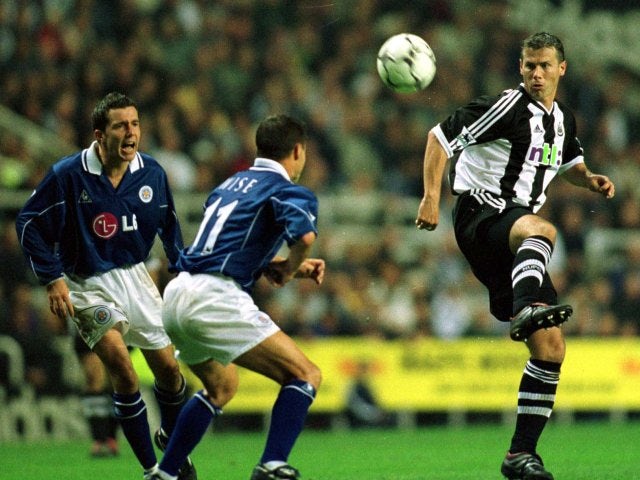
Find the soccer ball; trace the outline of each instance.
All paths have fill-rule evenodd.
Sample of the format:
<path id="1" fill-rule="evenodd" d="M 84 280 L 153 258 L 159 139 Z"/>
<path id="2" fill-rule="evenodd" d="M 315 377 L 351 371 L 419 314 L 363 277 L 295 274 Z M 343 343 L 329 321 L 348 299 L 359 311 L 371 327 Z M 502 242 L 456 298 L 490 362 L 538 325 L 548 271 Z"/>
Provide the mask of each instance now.
<path id="1" fill-rule="evenodd" d="M 377 70 L 384 84 L 394 91 L 400 93 L 408 93 L 423 90 L 432 82 L 436 72 L 436 61 L 434 53 L 428 43 L 419 36 L 408 33 L 402 33 L 390 37 L 382 44 L 377 57 Z"/>

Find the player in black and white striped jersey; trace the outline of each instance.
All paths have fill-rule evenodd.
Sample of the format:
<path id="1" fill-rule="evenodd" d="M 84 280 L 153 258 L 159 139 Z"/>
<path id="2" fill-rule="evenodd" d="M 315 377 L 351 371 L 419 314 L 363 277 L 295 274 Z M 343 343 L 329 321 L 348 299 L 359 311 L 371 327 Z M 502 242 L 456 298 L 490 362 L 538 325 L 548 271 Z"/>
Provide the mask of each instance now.
<path id="1" fill-rule="evenodd" d="M 551 258 L 557 234 L 555 226 L 537 214 L 545 201 L 548 186 L 557 175 L 576 185 L 612 198 L 615 192 L 614 184 L 607 176 L 592 173 L 585 164 L 582 148 L 576 134 L 576 121 L 570 110 L 555 99 L 559 82 L 567 67 L 562 43 L 556 36 L 546 33 L 536 33 L 523 41 L 520 60 L 520 71 L 523 81 L 518 87 L 493 96 L 483 96 L 460 108 L 429 132 L 424 161 L 424 196 L 420 203 L 416 224 L 419 229 L 434 230 L 438 224 L 442 180 L 447 160 L 451 159 L 449 177 L 452 193 L 458 197 L 453 214 L 456 240 L 476 276 L 488 288 L 491 313 L 499 320 L 511 322 L 510 332 L 512 340 L 525 341 L 531 356 L 525 368 L 518 394 L 518 413 L 515 432 L 501 471 L 509 479 L 553 479 L 552 474 L 546 471 L 536 450 L 538 441 L 553 407 L 561 367 L 565 354 L 565 341 L 559 326 L 573 314 L 571 305 L 558 305 L 557 294 L 546 268 Z"/>

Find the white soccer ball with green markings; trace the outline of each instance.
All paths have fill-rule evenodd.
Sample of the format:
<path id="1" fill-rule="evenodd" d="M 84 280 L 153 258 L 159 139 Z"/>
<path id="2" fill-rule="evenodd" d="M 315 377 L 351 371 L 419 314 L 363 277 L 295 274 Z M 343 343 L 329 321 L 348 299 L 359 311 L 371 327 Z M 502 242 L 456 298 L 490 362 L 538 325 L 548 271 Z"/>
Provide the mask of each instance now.
<path id="1" fill-rule="evenodd" d="M 431 48 L 425 40 L 416 35 L 408 33 L 401 33 L 388 38 L 380 48 L 377 58 L 377 69 L 380 77 L 386 86 L 398 93 L 410 93 L 425 89 L 432 81 L 436 72 L 436 58 Z"/>

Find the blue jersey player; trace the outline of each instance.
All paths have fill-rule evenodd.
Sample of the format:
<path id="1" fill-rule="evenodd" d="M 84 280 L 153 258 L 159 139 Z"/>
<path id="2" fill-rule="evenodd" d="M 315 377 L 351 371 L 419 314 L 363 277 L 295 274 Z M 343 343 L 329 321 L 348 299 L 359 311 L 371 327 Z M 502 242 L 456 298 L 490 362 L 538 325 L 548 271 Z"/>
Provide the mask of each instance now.
<path id="1" fill-rule="evenodd" d="M 180 465 L 206 432 L 211 422 L 235 394 L 238 387 L 236 364 L 261 374 L 280 384 L 281 388 L 272 410 L 271 423 L 264 452 L 251 476 L 251 480 L 300 479 L 299 472 L 288 464 L 288 457 L 302 429 L 308 411 L 321 381 L 321 372 L 271 319 L 256 306 L 250 294 L 254 284 L 263 274 L 273 285 L 282 286 L 295 277 L 313 279 L 318 285 L 323 281 L 325 265 L 322 259 L 307 258 L 316 236 L 317 199 L 311 191 L 295 184 L 303 170 L 306 160 L 306 133 L 303 125 L 292 117 L 277 115 L 265 119 L 259 125 L 256 134 L 257 158 L 251 168 L 233 175 L 212 191 L 205 204 L 204 217 L 193 244 L 181 252 L 177 265 L 181 273 L 166 286 L 163 313 L 164 326 L 179 351 L 179 356 L 201 380 L 204 386 L 184 407 L 155 478 L 163 480 L 175 479 Z M 288 247 L 287 259 L 276 255 L 285 242 Z"/>
<path id="2" fill-rule="evenodd" d="M 174 355 L 174 349 L 161 321 L 162 299 L 144 264 L 150 253 L 155 237 L 159 235 L 171 265 L 175 264 L 183 244 L 179 225 L 165 172 L 153 158 L 138 151 L 141 134 L 137 105 L 125 95 L 110 92 L 96 105 L 92 117 L 95 140 L 88 148 L 62 159 L 53 166 L 25 204 L 17 219 L 17 234 L 28 261 L 41 284 L 46 286 L 51 311 L 61 319 L 72 318 L 85 342 L 99 357 L 108 371 L 113 388 L 115 414 L 132 449 L 144 470 L 144 479 L 150 478 L 157 468 L 157 461 L 150 435 L 145 403 L 140 395 L 138 378 L 132 364 L 127 347 L 139 347 L 156 379 L 154 389 L 161 413 L 161 429 L 156 432 L 156 444 L 165 445 L 173 429 L 180 409 L 186 400 L 186 385 Z M 196 472 L 187 458 L 180 472 L 180 479 L 196 479 Z"/>

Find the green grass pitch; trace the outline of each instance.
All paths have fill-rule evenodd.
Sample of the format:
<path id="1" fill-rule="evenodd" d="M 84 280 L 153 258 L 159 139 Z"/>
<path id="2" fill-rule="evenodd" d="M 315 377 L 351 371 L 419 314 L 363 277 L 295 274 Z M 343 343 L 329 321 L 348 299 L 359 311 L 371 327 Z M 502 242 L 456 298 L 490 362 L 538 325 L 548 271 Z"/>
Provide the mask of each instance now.
<path id="1" fill-rule="evenodd" d="M 499 466 L 510 438 L 512 428 L 495 425 L 421 428 L 413 430 L 326 431 L 310 430 L 303 432 L 290 459 L 291 463 L 300 469 L 305 480 L 429 480 L 500 479 Z M 640 423 L 581 422 L 573 425 L 549 424 L 543 436 L 539 450 L 551 472 L 560 480 L 615 480 L 640 478 L 638 447 L 640 443 Z M 141 470 L 123 438 L 121 443 L 122 453 L 118 458 L 102 459 L 89 459 L 87 441 L 32 443 L 0 443 L 0 478 L 13 479 L 117 480 L 142 478 Z M 201 480 L 248 480 L 251 471 L 259 456 L 264 440 L 264 433 L 225 432 L 208 433 L 192 455 Z"/>

